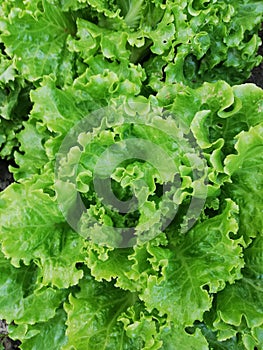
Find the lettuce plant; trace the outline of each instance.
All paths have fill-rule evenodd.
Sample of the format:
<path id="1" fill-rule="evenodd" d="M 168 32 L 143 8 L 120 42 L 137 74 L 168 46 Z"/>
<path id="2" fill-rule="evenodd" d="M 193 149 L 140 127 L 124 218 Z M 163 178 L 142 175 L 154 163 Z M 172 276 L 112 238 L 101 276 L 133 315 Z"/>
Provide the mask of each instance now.
<path id="1" fill-rule="evenodd" d="M 48 80 L 31 95 L 34 102 L 28 125 L 21 133 L 25 152 L 14 172 L 21 179 L 1 193 L 1 240 L 2 244 L 1 271 L 1 316 L 9 322 L 11 336 L 22 341 L 21 349 L 45 348 L 48 341 L 51 348 L 74 349 L 114 348 L 129 349 L 168 349 L 174 346 L 205 349 L 236 348 L 249 349 L 260 348 L 262 341 L 262 201 L 260 189 L 262 185 L 262 90 L 251 84 L 231 87 L 224 82 L 208 83 L 197 89 L 171 84 L 160 90 L 157 96 L 115 99 L 110 107 L 90 114 L 83 119 L 83 110 L 74 104 L 74 117 L 81 122 L 72 128 L 74 121 L 67 115 L 72 112 L 73 93 L 71 89 L 62 91 Z M 108 203 L 111 193 L 125 205 L 134 198 L 130 208 L 114 208 L 115 203 Z M 112 190 L 94 186 L 111 179 Z M 112 163 L 117 155 L 120 164 L 112 171 Z M 32 128 L 33 121 L 41 128 Z M 59 140 L 67 133 L 64 143 Z M 52 134 L 48 138 L 42 130 Z M 45 115 L 39 112 L 46 107 Z"/>
<path id="2" fill-rule="evenodd" d="M 15 146 L 13 174 L 16 181 L 0 194 L 0 265 L 0 317 L 9 323 L 9 337 L 21 340 L 21 349 L 88 350 L 187 349 L 263 349 L 262 259 L 263 243 L 262 195 L 263 147 L 263 91 L 252 84 L 234 85 L 246 78 L 250 70 L 260 60 L 255 56 L 259 41 L 257 34 L 263 11 L 261 2 L 251 1 L 230 2 L 226 1 L 101 1 L 83 0 L 5 1 L 1 5 L 1 40 L 5 49 L 3 53 L 4 73 L 0 78 L 0 87 L 11 86 L 2 120 L 14 120 L 14 143 L 8 152 L 12 154 Z M 30 102 L 26 97 L 28 111 L 21 112 L 22 93 L 30 92 Z"/>

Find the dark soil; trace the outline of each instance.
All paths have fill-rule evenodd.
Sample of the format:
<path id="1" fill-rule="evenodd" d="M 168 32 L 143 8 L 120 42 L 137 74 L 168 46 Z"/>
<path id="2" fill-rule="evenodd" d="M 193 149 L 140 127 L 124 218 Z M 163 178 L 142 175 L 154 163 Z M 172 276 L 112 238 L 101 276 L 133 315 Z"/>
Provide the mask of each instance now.
<path id="1" fill-rule="evenodd" d="M 255 84 L 263 89 L 263 61 L 258 67 L 254 68 L 250 77 L 247 81 L 247 82 Z M 263 52 L 262 55 L 263 57 Z"/>
<path id="2" fill-rule="evenodd" d="M 7 325 L 5 321 L 3 320 L 1 321 L 0 319 L 0 346 L 1 344 L 3 345 L 5 350 L 19 350 L 19 343 L 17 340 L 16 342 L 7 337 L 8 332 Z"/>
<path id="3" fill-rule="evenodd" d="M 247 82 L 254 83 L 258 86 L 262 88 L 263 88 L 263 61 L 259 66 L 254 68 L 250 77 L 247 81 Z M 262 44 L 259 49 L 259 52 L 258 52 L 262 57 L 263 55 L 263 44 Z M 262 31 L 261 30 L 260 35 L 262 43 L 263 43 L 263 28 Z"/>
<path id="4" fill-rule="evenodd" d="M 3 160 L 0 159 L 0 191 L 3 191 L 7 186 L 13 182 L 13 177 L 11 173 L 10 173 L 8 169 L 8 165 L 9 165 L 7 161 Z"/>

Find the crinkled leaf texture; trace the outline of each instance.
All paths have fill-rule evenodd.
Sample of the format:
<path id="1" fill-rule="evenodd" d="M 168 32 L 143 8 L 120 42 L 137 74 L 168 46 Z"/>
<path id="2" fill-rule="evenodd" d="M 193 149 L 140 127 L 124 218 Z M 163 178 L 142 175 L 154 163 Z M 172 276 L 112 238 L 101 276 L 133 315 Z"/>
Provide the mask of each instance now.
<path id="1" fill-rule="evenodd" d="M 25 9 L 16 7 L 12 8 L 7 18 L 1 19 L 1 28 L 4 34 L 1 37 L 6 47 L 7 54 L 12 57 L 16 68 L 20 71 L 27 80 L 34 81 L 39 79 L 44 75 L 52 73 L 58 73 L 59 67 L 61 63 L 61 58 L 65 54 L 64 51 L 65 42 L 69 32 L 74 31 L 74 25 L 71 20 L 69 14 L 64 14 L 58 7 L 54 7 L 46 1 L 43 1 L 43 12 L 38 11 L 32 12 Z M 15 41 L 16 45 L 13 44 Z"/>
<path id="2" fill-rule="evenodd" d="M 18 268 L 13 267 L 1 252 L 1 286 L 0 293 L 1 297 L 0 308 L 1 310 L 0 317 L 5 319 L 9 322 L 15 321 L 16 324 L 29 325 L 41 322 L 45 322 L 54 317 L 57 309 L 66 295 L 65 291 L 43 286 L 40 282 L 41 275 L 37 266 L 32 264 Z"/>
<path id="3" fill-rule="evenodd" d="M 71 294 L 69 298 L 69 304 L 64 306 L 68 315 L 67 327 L 68 325 L 67 335 L 69 340 L 64 349 L 103 349 L 108 349 L 117 348 L 122 349 L 141 348 L 141 341 L 138 339 L 129 339 L 125 333 L 122 323 L 118 319 L 122 313 L 133 303 L 133 296 L 131 293 L 119 290 L 115 288 L 110 288 L 103 283 L 99 283 L 88 277 L 80 283 L 81 290 L 74 298 Z"/>
<path id="4" fill-rule="evenodd" d="M 263 220 L 262 214 L 263 210 L 263 199 L 262 197 L 263 181 L 261 174 L 263 173 L 263 124 L 261 123 L 253 127 L 252 127 L 246 132 L 241 132 L 237 137 L 237 142 L 235 146 L 238 154 L 229 156 L 226 158 L 225 165 L 226 172 L 232 174 L 232 183 L 226 186 L 226 191 L 239 205 L 241 213 L 240 218 L 240 230 L 244 237 L 248 240 L 248 234 L 254 237 L 262 234 Z M 252 221 L 254 225 L 250 225 Z"/>
<path id="5" fill-rule="evenodd" d="M 2 223 L 1 235 L 2 249 L 6 256 L 10 258 L 13 265 L 19 267 L 20 261 L 27 265 L 33 260 L 40 268 L 44 285 L 51 285 L 61 288 L 66 288 L 77 283 L 82 276 L 82 271 L 76 269 L 77 262 L 82 262 L 84 258 L 81 252 L 82 246 L 82 238 L 76 233 L 71 231 L 65 223 L 55 200 L 42 190 L 38 189 L 34 189 L 34 184 L 26 181 L 23 185 L 13 184 L 7 189 L 1 197 L 1 207 L 5 206 L 9 208 L 9 213 L 7 216 L 4 210 L 0 207 L 1 225 Z M 38 206 L 34 206 L 37 201 Z"/>
<path id="6" fill-rule="evenodd" d="M 16 71 L 13 61 L 0 52 L 0 154 L 1 158 L 11 158 L 15 149 L 13 148 L 18 147 L 17 133 L 22 129 L 22 122 L 26 117 L 31 105 L 29 98 L 29 92 L 30 86 Z"/>
<path id="7" fill-rule="evenodd" d="M 65 330 L 66 314 L 64 310 L 58 309 L 54 317 L 49 319 L 47 322 L 41 323 L 41 322 L 34 325 L 26 325 L 12 326 L 14 325 L 9 326 L 9 334 L 12 339 L 18 339 L 22 341 L 20 348 L 22 350 L 44 350 L 48 348 L 51 349 L 61 349 L 63 345 L 67 343 L 67 339 L 65 335 Z"/>
<path id="8" fill-rule="evenodd" d="M 223 344 L 230 346 L 231 342 L 238 344 L 243 344 L 243 348 L 247 350 L 254 350 L 254 348 L 262 349 L 263 306 L 262 301 L 263 286 L 262 281 L 263 266 L 262 262 L 263 242 L 262 234 L 258 236 L 245 251 L 245 267 L 243 270 L 243 278 L 232 285 L 227 285 L 225 289 L 217 294 L 215 308 L 211 313 L 210 320 L 212 329 L 217 332 L 217 339 Z"/>
<path id="9" fill-rule="evenodd" d="M 80 285 L 81 291 L 74 297 L 70 294 L 69 303 L 64 306 L 68 314 L 67 329 L 68 342 L 62 349 L 105 349 L 109 350 L 115 348 L 122 350 L 127 349 L 171 349 L 175 346 L 179 346 L 183 349 L 188 349 L 195 345 L 204 350 L 208 349 L 206 340 L 198 329 L 194 335 L 190 335 L 185 332 L 184 328 L 171 328 L 167 322 L 166 319 L 154 314 L 150 314 L 144 310 L 143 304 L 139 301 L 136 293 L 126 292 L 114 287 L 110 284 L 96 282 L 89 277 L 81 281 Z"/>
<path id="10" fill-rule="evenodd" d="M 182 242 L 176 242 L 176 237 L 171 250 L 167 250 L 166 254 L 163 252 L 163 248 L 152 248 L 153 259 L 158 268 L 160 256 L 166 255 L 167 260 L 167 265 L 160 280 L 157 276 L 150 275 L 147 282 L 147 286 L 143 291 L 141 297 L 145 302 L 149 309 L 158 308 L 162 314 L 166 314 L 174 323 L 178 322 L 185 325 L 190 325 L 196 320 L 202 320 L 202 316 L 204 312 L 210 309 L 212 300 L 211 293 L 215 293 L 225 287 L 225 282 L 233 283 L 237 279 L 241 277 L 240 270 L 243 264 L 241 257 L 242 251 L 237 240 L 231 240 L 229 237 L 230 232 L 236 234 L 238 226 L 233 214 L 235 213 L 236 207 L 234 203 L 228 202 L 226 208 L 223 213 L 202 223 L 197 225 L 187 233 Z"/>

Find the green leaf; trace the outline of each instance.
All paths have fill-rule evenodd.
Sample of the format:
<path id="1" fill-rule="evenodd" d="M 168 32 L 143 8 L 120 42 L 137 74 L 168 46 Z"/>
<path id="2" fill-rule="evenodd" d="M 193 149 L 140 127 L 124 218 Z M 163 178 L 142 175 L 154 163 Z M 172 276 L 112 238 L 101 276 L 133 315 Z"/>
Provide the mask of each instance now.
<path id="1" fill-rule="evenodd" d="M 120 316 L 119 319 L 124 325 L 124 329 L 127 335 L 138 348 L 143 349 L 149 349 L 153 350 L 162 349 L 163 341 L 158 338 L 160 333 L 159 328 L 166 326 L 166 322 L 165 318 L 161 318 L 154 314 L 150 314 L 144 309 L 144 304 L 139 302 L 135 302 L 135 304 L 128 308 L 127 311 Z M 167 328 L 169 327 L 167 324 Z"/>
<path id="2" fill-rule="evenodd" d="M 38 322 L 44 322 L 53 317 L 54 317 L 56 310 L 63 301 L 65 297 L 65 292 L 54 289 L 50 287 L 42 287 L 39 281 L 40 276 L 38 268 L 33 264 L 26 266 L 23 265 L 18 268 L 13 267 L 1 252 L 0 264 L 1 266 L 0 289 L 0 317 L 6 319 L 8 323 L 14 321 L 18 324 L 34 324 Z"/>
<path id="3" fill-rule="evenodd" d="M 217 333 L 218 341 L 223 341 L 223 343 L 229 344 L 234 341 L 238 344 L 242 343 L 241 349 L 252 350 L 256 347 L 260 348 L 262 341 L 263 313 L 263 305 L 262 301 L 263 291 L 262 277 L 263 271 L 262 267 L 263 247 L 263 240 L 262 235 L 258 235 L 250 245 L 244 252 L 245 266 L 242 272 L 244 277 L 232 285 L 227 285 L 225 289 L 217 294 L 216 299 L 215 307 L 210 316 L 212 322 L 213 328 Z"/>
<path id="4" fill-rule="evenodd" d="M 69 300 L 69 304 L 65 304 L 65 309 L 68 315 L 67 326 L 67 331 L 68 343 L 62 349 L 94 350 L 101 349 L 109 350 L 114 348 L 122 350 L 136 348 L 140 348 L 140 340 L 128 338 L 123 328 L 123 324 L 118 319 L 127 308 L 134 303 L 135 295 L 129 292 L 126 292 L 112 286 L 112 284 L 101 282 L 101 283 L 94 281 L 91 277 L 87 276 L 79 283 L 80 291 L 75 296 L 70 295 Z"/>
<path id="5" fill-rule="evenodd" d="M 160 333 L 160 337 L 163 342 L 161 349 L 168 350 L 172 350 L 177 348 L 177 347 L 183 350 L 196 350 L 194 349 L 203 350 L 208 350 L 208 344 L 205 338 L 199 329 L 196 329 L 193 334 L 187 333 L 183 327 L 170 327 L 164 326 Z"/>
<path id="6" fill-rule="evenodd" d="M 221 292 L 217 294 L 216 309 L 216 314 L 217 316 L 213 323 L 214 328 L 218 331 L 218 337 L 220 341 L 225 340 L 234 336 L 238 339 L 242 339 L 242 342 L 246 350 L 254 350 L 255 346 L 261 349 L 262 342 L 263 312 L 263 306 L 262 302 L 263 288 L 262 280 L 246 277 L 239 281 L 238 281 L 233 285 L 229 285 Z"/>
<path id="7" fill-rule="evenodd" d="M 218 350 L 246 350 L 246 349 L 242 340 L 239 336 L 233 336 L 235 332 L 228 328 L 227 330 L 229 333 L 229 339 L 222 341 L 218 340 L 218 332 L 214 331 L 209 327 L 203 323 L 199 324 L 198 323 L 198 328 L 201 329 L 202 333 L 205 337 L 206 338 L 209 345 L 209 349 Z"/>
<path id="8" fill-rule="evenodd" d="M 5 88 L 0 88 L 0 114 L 2 118 L 9 120 L 11 119 L 13 112 L 14 109 L 17 103 L 18 98 L 21 88 L 17 83 L 16 86 L 14 90 L 10 90 L 10 88 L 4 87 Z"/>
<path id="9" fill-rule="evenodd" d="M 29 183 L 21 185 L 17 184 L 13 184 L 6 189 L 1 195 L 1 204 L 0 213 L 2 226 L 1 237 L 3 250 L 8 257 L 12 257 L 12 261 L 15 266 L 19 266 L 19 262 L 21 259 L 27 264 L 33 259 L 39 256 L 36 252 L 40 249 L 39 253 L 44 249 L 50 250 L 50 246 L 56 225 L 59 229 L 59 223 L 63 222 L 63 218 L 54 200 L 47 194 L 40 190 L 31 191 Z M 6 217 L 5 212 L 8 208 L 10 215 Z M 38 202 L 38 206 L 33 205 Z"/>
<path id="10" fill-rule="evenodd" d="M 2 158 L 10 157 L 13 153 L 14 149 L 18 146 L 17 134 L 15 133 L 20 130 L 21 126 L 21 124 L 17 123 L 13 120 L 7 121 L 3 119 L 0 119 L 0 154 Z"/>
<path id="11" fill-rule="evenodd" d="M 17 73 L 14 67 L 13 63 L 7 56 L 0 53 L 0 64 L 1 62 L 0 68 L 0 86 L 2 87 L 9 83 L 9 87 L 12 87 L 14 81 L 17 76 Z"/>
<path id="12" fill-rule="evenodd" d="M 56 73 L 60 64 L 63 53 L 66 39 L 69 33 L 74 33 L 74 26 L 69 15 L 67 15 L 58 8 L 53 6 L 46 1 L 42 1 L 44 9 L 42 13 L 39 11 L 37 16 L 20 8 L 12 8 L 8 18 L 1 20 L 1 28 L 3 32 L 2 39 L 6 47 L 7 54 L 12 57 L 16 67 L 23 75 L 27 79 L 31 81 L 37 80 L 51 73 Z"/>
<path id="13" fill-rule="evenodd" d="M 244 317 L 249 328 L 254 328 L 263 325 L 263 301 L 262 303 L 263 289 L 262 277 L 263 275 L 263 237 L 262 234 L 257 236 L 249 247 L 245 250 L 244 255 L 246 265 L 243 272 L 244 278 L 240 281 L 236 282 L 233 286 L 228 286 L 225 290 L 218 294 L 218 303 L 217 303 L 220 316 L 224 322 L 237 326 L 242 323 L 242 317 Z M 234 305 L 230 303 L 236 298 Z"/>
<path id="14" fill-rule="evenodd" d="M 89 62 L 89 59 L 93 58 L 95 53 L 102 53 L 104 57 L 108 59 L 121 61 L 125 60 L 128 61 L 130 53 L 128 49 L 126 48 L 127 44 L 127 38 L 128 34 L 124 32 L 114 32 L 114 31 L 99 27 L 96 25 L 88 21 L 79 18 L 77 21 L 77 39 L 73 39 L 72 37 L 69 37 L 68 40 L 69 49 L 73 52 L 78 52 L 85 62 Z"/>
<path id="15" fill-rule="evenodd" d="M 230 324 L 236 327 L 242 324 L 242 317 L 244 317 L 247 324 L 249 328 L 253 328 L 259 326 L 263 324 L 263 305 L 262 303 L 263 287 L 262 281 L 248 278 L 244 277 L 241 281 L 237 281 L 233 286 L 228 285 L 222 292 L 218 294 L 217 299 L 217 305 L 218 315 L 221 320 L 225 323 Z M 216 327 L 217 320 L 215 324 Z"/>
<path id="16" fill-rule="evenodd" d="M 6 189 L 1 196 L 1 202 L 0 215 L 2 226 L 1 236 L 2 248 L 6 256 L 10 258 L 13 265 L 18 267 L 21 260 L 28 266 L 33 259 L 39 267 L 42 273 L 42 281 L 44 285 L 52 285 L 61 288 L 66 288 L 77 283 L 82 276 L 83 272 L 76 269 L 76 263 L 85 261 L 82 252 L 83 240 L 78 234 L 74 232 L 64 223 L 64 219 L 55 200 L 42 190 L 37 188 L 33 189 L 31 182 L 20 184 L 13 184 Z M 5 217 L 5 210 L 9 209 L 10 215 Z"/>
<path id="17" fill-rule="evenodd" d="M 196 349 L 261 350 L 263 342 L 262 269 L 262 149 L 263 91 L 254 85 L 230 86 L 245 80 L 261 59 L 257 54 L 260 41 L 258 34 L 263 16 L 263 6 L 261 1 L 149 0 L 1 0 L 0 10 L 0 156 L 8 159 L 16 182 L 0 193 L 0 268 L 0 318 L 8 320 L 11 337 L 22 340 L 21 349 L 93 349 L 145 350 Z"/>
<path id="18" fill-rule="evenodd" d="M 53 244 L 61 244 L 57 252 L 55 252 L 49 256 L 43 256 L 39 264 L 43 278 L 42 281 L 43 285 L 48 285 L 50 284 L 59 288 L 66 288 L 73 285 L 76 285 L 83 275 L 83 271 L 80 269 L 78 269 L 76 265 L 83 262 L 86 256 L 82 253 L 83 243 L 83 239 L 75 232 L 66 227 L 62 233 L 59 241 L 58 239 L 54 240 Z"/>
<path id="19" fill-rule="evenodd" d="M 253 84 L 244 84 L 242 85 L 233 87 L 233 94 L 232 101 L 227 105 L 221 107 L 218 113 L 221 119 L 221 132 L 223 136 L 226 140 L 226 144 L 228 148 L 233 147 L 234 142 L 233 138 L 242 131 L 248 131 L 250 127 L 255 126 L 263 121 L 263 90 Z"/>
<path id="20" fill-rule="evenodd" d="M 98 281 L 106 280 L 107 281 L 116 280 L 116 286 L 121 288 L 125 290 L 136 291 L 136 287 L 133 281 L 129 279 L 128 273 L 131 269 L 132 263 L 129 259 L 129 252 L 131 252 L 131 249 L 110 250 L 109 248 L 97 246 L 88 242 L 86 243 L 87 249 L 85 262 L 91 271 L 91 275 Z"/>
<path id="21" fill-rule="evenodd" d="M 44 164 L 48 162 L 48 159 L 43 145 L 45 138 L 46 130 L 38 124 L 33 124 L 28 123 L 24 123 L 24 129 L 17 135 L 20 145 L 19 152 L 15 152 L 15 158 L 16 164 L 20 168 L 13 167 L 12 170 L 15 176 L 16 181 L 20 178 L 29 178 L 38 173 Z"/>
<path id="22" fill-rule="evenodd" d="M 13 325 L 9 326 L 9 337 L 15 340 L 18 339 L 23 343 L 18 347 L 22 350 L 43 350 L 47 349 L 54 350 L 60 349 L 67 341 L 65 334 L 66 328 L 65 324 L 66 320 L 66 314 L 64 310 L 58 309 L 54 317 L 43 323 L 40 322 L 34 325 L 30 325 L 23 327 L 25 325 L 18 325 L 20 326 Z"/>
<path id="23" fill-rule="evenodd" d="M 238 204 L 240 208 L 240 232 L 244 237 L 245 241 L 249 243 L 250 238 L 262 233 L 263 222 L 262 220 L 263 202 L 261 194 L 263 186 L 262 176 L 260 176 L 263 170 L 263 124 L 261 123 L 254 127 L 252 127 L 246 132 L 242 132 L 236 137 L 237 141 L 235 146 L 237 154 L 228 156 L 225 161 L 225 171 L 231 175 L 232 183 L 225 186 L 225 190 Z"/>
<path id="24" fill-rule="evenodd" d="M 53 79 L 47 78 L 37 90 L 31 92 L 31 98 L 34 104 L 33 109 L 31 113 L 31 119 L 35 119 L 40 122 L 44 123 L 48 130 L 57 133 L 61 133 L 65 135 L 83 115 L 84 111 L 80 111 L 72 101 L 74 101 L 74 95 L 72 96 L 71 94 L 56 88 L 56 85 Z"/>
<path id="25" fill-rule="evenodd" d="M 210 309 L 212 305 L 212 294 L 224 288 L 227 282 L 233 283 L 236 279 L 241 277 L 240 270 L 243 265 L 242 252 L 239 241 L 230 239 L 229 234 L 232 233 L 236 234 L 238 229 L 238 225 L 235 217 L 237 213 L 237 206 L 229 199 L 223 213 L 210 219 L 198 224 L 192 229 L 181 239 L 174 237 L 174 241 L 171 242 L 172 250 L 157 247 L 153 247 L 149 250 L 157 264 L 156 271 L 161 257 L 165 255 L 168 260 L 167 266 L 163 267 L 163 276 L 159 278 L 155 275 L 150 275 L 147 282 L 147 287 L 142 291 L 141 296 L 149 310 L 156 308 L 163 314 L 167 313 L 168 317 L 176 324 L 190 325 L 196 320 L 202 320 L 204 312 Z"/>
<path id="26" fill-rule="evenodd" d="M 245 270 L 244 274 L 248 277 L 252 278 L 261 279 L 263 275 L 263 238 L 262 234 L 259 234 L 253 241 L 251 245 L 245 250 L 244 255 L 246 265 L 245 266 Z"/>

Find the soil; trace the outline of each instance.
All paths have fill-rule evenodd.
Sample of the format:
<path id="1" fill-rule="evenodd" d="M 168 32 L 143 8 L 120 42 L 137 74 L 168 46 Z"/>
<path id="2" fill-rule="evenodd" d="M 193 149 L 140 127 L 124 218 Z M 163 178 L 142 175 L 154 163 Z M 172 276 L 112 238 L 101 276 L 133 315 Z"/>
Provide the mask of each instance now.
<path id="1" fill-rule="evenodd" d="M 263 61 L 258 67 L 254 68 L 253 72 L 252 72 L 251 76 L 247 81 L 247 82 L 254 83 L 258 86 L 262 88 L 263 90 Z M 262 55 L 263 57 L 263 52 Z"/>
<path id="2" fill-rule="evenodd" d="M 7 161 L 3 160 L 0 159 L 0 191 L 4 190 L 7 186 L 13 182 L 13 177 L 11 173 L 10 173 L 8 169 L 8 165 Z"/>
<path id="3" fill-rule="evenodd" d="M 254 83 L 260 87 L 263 88 L 263 61 L 259 66 L 254 68 L 250 77 L 247 81 L 247 82 Z M 262 56 L 263 56 L 263 28 L 260 33 L 260 37 L 261 37 L 262 44 L 259 49 L 258 53 Z"/>
<path id="4" fill-rule="evenodd" d="M 5 350 L 19 350 L 19 341 L 14 341 L 7 337 L 8 331 L 6 322 L 4 320 L 0 321 L 0 348 L 3 344 Z M 9 163 L 5 160 L 0 160 L 0 192 L 6 188 L 10 184 L 14 181 L 11 173 L 9 172 L 8 167 Z M 263 88 L 263 61 L 258 67 L 254 68 L 250 77 L 246 82 L 253 83 L 262 88 Z M 263 56 L 263 43 L 259 49 L 259 54 Z M 261 40 L 263 41 L 263 29 L 260 33 Z"/>
<path id="5" fill-rule="evenodd" d="M 0 346 L 3 345 L 4 349 L 7 350 L 19 350 L 19 343 L 17 340 L 16 342 L 7 337 L 8 332 L 7 325 L 5 321 L 4 320 L 0 320 Z"/>

